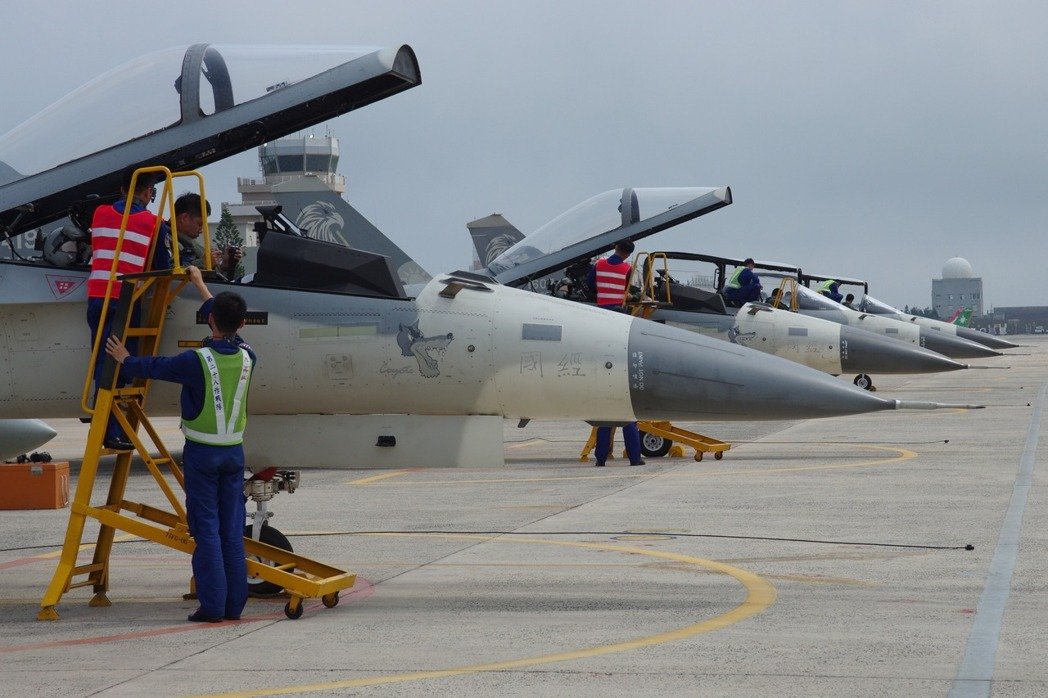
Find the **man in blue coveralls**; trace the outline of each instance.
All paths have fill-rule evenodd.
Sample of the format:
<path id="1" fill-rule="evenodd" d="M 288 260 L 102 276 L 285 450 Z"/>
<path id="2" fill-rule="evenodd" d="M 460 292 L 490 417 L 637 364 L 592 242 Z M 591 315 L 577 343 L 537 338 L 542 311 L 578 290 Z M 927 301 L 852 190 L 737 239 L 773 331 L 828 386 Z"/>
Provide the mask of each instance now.
<path id="1" fill-rule="evenodd" d="M 755 263 L 752 258 L 746 258 L 742 266 L 736 267 L 733 274 L 723 288 L 723 294 L 725 298 L 736 303 L 740 307 L 747 302 L 760 301 L 762 287 L 759 277 L 754 271 Z"/>
<path id="2" fill-rule="evenodd" d="M 216 622 L 239 619 L 248 595 L 243 532 L 246 517 L 243 490 L 244 454 L 242 445 L 249 383 L 256 356 L 236 333 L 245 323 L 246 303 L 240 295 L 226 291 L 212 297 L 197 268 L 188 267 L 188 274 L 204 300 L 199 313 L 206 316 L 212 335 L 201 349 L 189 350 L 172 357 L 133 357 L 114 335 L 107 340 L 106 351 L 118 361 L 125 375 L 181 383 L 182 429 L 186 437 L 183 460 L 188 525 L 195 542 L 192 565 L 200 607 L 187 619 L 194 622 Z"/>

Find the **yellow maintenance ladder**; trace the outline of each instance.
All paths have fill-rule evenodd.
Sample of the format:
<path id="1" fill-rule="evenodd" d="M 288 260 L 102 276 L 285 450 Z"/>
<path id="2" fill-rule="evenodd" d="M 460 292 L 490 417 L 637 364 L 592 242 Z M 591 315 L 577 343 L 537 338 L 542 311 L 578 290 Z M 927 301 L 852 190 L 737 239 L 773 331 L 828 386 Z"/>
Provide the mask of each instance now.
<path id="1" fill-rule="evenodd" d="M 640 291 L 638 300 L 631 298 L 629 281 L 624 294 L 623 305 L 632 316 L 649 319 L 659 307 L 672 307 L 672 298 L 669 281 L 668 256 L 663 252 L 641 252 L 635 254 L 630 281 L 639 274 L 638 284 Z M 669 456 L 680 457 L 684 456 L 683 444 L 695 449 L 695 461 L 702 461 L 705 453 L 713 453 L 715 460 L 722 460 L 724 452 L 731 448 L 731 444 L 677 427 L 668 421 L 638 421 L 638 427 L 641 432 L 673 442 L 667 452 Z M 580 455 L 580 462 L 586 462 L 596 443 L 597 428 L 593 427 Z M 665 281 L 661 295 L 655 284 L 656 263 L 661 260 Z"/>
<path id="2" fill-rule="evenodd" d="M 128 387 L 117 387 L 117 363 L 108 356 L 93 404 L 89 404 L 95 357 L 105 348 L 102 322 L 93 343 L 81 404 L 92 419 L 63 547 L 57 568 L 40 604 L 38 620 L 57 620 L 56 606 L 65 592 L 90 585 L 94 592 L 90 607 L 109 607 L 110 557 L 117 529 L 189 554 L 196 547 L 188 527 L 185 510 L 170 478 L 184 491 L 183 473 L 149 421 L 145 407 L 151 381 L 138 379 Z M 173 173 L 165 167 L 139 168 L 133 176 L 110 273 L 102 317 L 109 311 L 109 289 L 120 283 L 120 295 L 113 317 L 113 333 L 124 339 L 138 339 L 138 356 L 157 356 L 168 305 L 188 283 L 188 277 L 179 260 L 176 216 L 171 216 L 173 269 L 117 276 L 117 262 L 125 234 L 135 185 L 141 174 L 163 173 L 164 187 L 146 269 L 152 260 L 165 208 L 174 212 L 173 179 L 194 176 L 199 184 L 202 210 L 205 202 L 203 177 L 194 171 Z M 325 606 L 336 606 L 340 591 L 354 585 L 355 575 L 245 537 L 248 575 L 283 587 L 291 597 L 284 610 L 289 619 L 302 616 L 304 599 L 321 597 Z M 171 507 L 169 511 L 123 498 L 131 471 L 132 458 L 137 451 Z M 100 457 L 115 454 L 116 461 L 104 504 L 91 504 Z M 114 451 L 103 446 L 109 415 L 114 416 L 135 449 Z M 90 564 L 76 564 L 88 518 L 101 524 Z M 143 313 L 140 325 L 131 328 L 132 307 L 141 300 Z M 138 433 L 141 426 L 158 456 L 154 457 Z M 203 209 L 205 251 L 211 247 Z M 204 254 L 205 269 L 210 270 L 210 255 Z"/>

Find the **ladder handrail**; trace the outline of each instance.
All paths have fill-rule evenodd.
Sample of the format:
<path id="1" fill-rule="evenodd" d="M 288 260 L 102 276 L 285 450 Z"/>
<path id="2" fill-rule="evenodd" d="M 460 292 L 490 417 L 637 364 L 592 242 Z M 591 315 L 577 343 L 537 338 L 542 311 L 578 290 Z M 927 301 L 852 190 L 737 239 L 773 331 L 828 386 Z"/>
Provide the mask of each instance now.
<path id="1" fill-rule="evenodd" d="M 164 182 L 150 246 L 144 268 L 149 269 L 152 265 L 164 220 L 165 207 L 169 206 L 172 213 L 170 226 L 171 238 L 172 271 L 174 275 L 184 274 L 185 269 L 181 268 L 177 232 L 177 217 L 174 213 L 174 178 L 195 177 L 198 183 L 204 240 L 204 270 L 211 271 L 210 234 L 207 220 L 205 187 L 202 175 L 195 170 L 174 172 L 164 166 L 149 166 L 136 169 L 132 176 L 112 260 L 100 317 L 108 318 L 112 290 L 115 283 L 122 282 L 124 278 L 136 278 L 141 275 L 119 275 L 117 271 L 123 242 L 131 212 L 137 182 L 140 175 L 158 172 L 164 174 Z M 105 322 L 100 322 L 92 343 L 90 358 L 81 397 L 81 408 L 88 414 L 94 415 L 94 404 L 89 405 L 95 365 L 102 347 Z M 151 280 L 135 286 L 131 303 L 136 303 L 152 284 Z M 185 286 L 185 281 L 165 300 L 165 304 Z M 123 339 L 127 330 L 126 326 L 119 333 Z M 150 272 L 143 272 L 143 275 L 157 275 Z"/>

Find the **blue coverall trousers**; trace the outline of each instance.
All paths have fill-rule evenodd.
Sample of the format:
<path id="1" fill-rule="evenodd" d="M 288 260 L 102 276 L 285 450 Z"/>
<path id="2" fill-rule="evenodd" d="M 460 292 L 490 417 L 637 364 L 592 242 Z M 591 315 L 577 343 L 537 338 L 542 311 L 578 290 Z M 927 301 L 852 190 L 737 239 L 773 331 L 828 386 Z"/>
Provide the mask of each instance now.
<path id="1" fill-rule="evenodd" d="M 630 422 L 622 426 L 623 438 L 629 459 L 632 464 L 638 464 L 641 460 L 641 448 L 639 432 L 637 422 Z M 595 448 L 595 458 L 597 463 L 605 464 L 611 449 L 613 427 L 598 427 Z"/>
<path id="2" fill-rule="evenodd" d="M 104 298 L 89 298 L 87 308 L 87 320 L 90 332 L 90 341 L 93 345 L 100 323 L 103 327 L 103 335 L 93 369 L 93 377 L 96 395 L 103 370 L 104 363 L 107 357 L 105 349 L 105 341 L 112 333 L 112 316 L 115 311 L 117 300 L 111 298 L 108 311 L 103 319 L 102 313 Z M 124 434 L 115 417 L 110 416 L 108 423 L 105 437 L 107 441 L 114 438 L 124 438 Z M 131 321 L 132 328 L 140 325 L 140 310 L 137 304 L 132 308 Z M 131 354 L 137 354 L 137 338 L 128 338 L 124 344 Z M 118 374 L 116 387 L 124 387 L 129 384 L 130 380 L 124 378 Z"/>
<path id="3" fill-rule="evenodd" d="M 247 573 L 243 540 L 246 513 L 243 490 L 244 454 L 242 445 L 226 446 L 212 446 L 187 440 L 184 448 L 183 469 L 185 478 L 186 504 L 189 529 L 195 541 L 192 566 L 200 609 L 204 615 L 216 618 L 239 618 L 248 597 Z"/>

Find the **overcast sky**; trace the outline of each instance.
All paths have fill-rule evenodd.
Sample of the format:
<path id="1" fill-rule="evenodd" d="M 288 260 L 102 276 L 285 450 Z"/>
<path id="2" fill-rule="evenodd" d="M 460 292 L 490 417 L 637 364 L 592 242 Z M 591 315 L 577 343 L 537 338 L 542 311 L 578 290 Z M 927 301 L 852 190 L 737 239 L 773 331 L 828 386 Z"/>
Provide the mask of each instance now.
<path id="1" fill-rule="evenodd" d="M 1048 305 L 1042 267 L 1048 256 L 1048 40 L 1048 2 L 649 2 L 336 1 L 286 3 L 266 0 L 161 3 L 9 0 L 0 5 L 5 31 L 0 132 L 6 131 L 94 76 L 153 49 L 193 43 L 412 45 L 418 56 L 423 85 L 317 128 L 340 137 L 348 200 L 431 273 L 467 267 L 472 253 L 465 222 L 498 211 L 527 233 L 594 193 L 623 186 L 732 186 L 734 204 L 640 245 L 795 263 L 814 273 L 866 278 L 874 295 L 894 305 L 931 305 L 930 287 L 948 257 L 963 256 L 983 279 L 986 305 Z M 205 169 L 210 199 L 236 200 L 235 177 L 259 175 L 254 151 Z"/>

